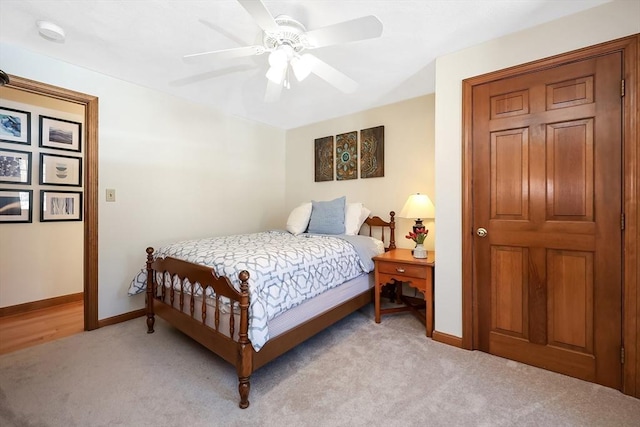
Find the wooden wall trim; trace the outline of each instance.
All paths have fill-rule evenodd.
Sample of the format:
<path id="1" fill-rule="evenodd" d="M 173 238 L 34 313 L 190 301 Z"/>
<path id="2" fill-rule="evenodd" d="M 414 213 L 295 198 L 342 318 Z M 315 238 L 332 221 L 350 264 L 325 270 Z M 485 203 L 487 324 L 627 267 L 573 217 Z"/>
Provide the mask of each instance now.
<path id="1" fill-rule="evenodd" d="M 464 348 L 463 343 L 463 338 L 458 337 L 434 330 L 431 338 L 435 341 L 445 344 L 460 348 Z"/>
<path id="2" fill-rule="evenodd" d="M 631 43 L 625 51 L 624 66 L 626 92 L 623 101 L 626 114 L 623 124 L 623 132 L 625 141 L 623 159 L 625 172 L 624 181 L 624 197 L 625 229 L 623 233 L 624 243 L 623 298 L 623 344 L 625 351 L 625 364 L 623 370 L 623 392 L 640 398 L 640 322 L 638 318 L 640 314 L 640 256 L 638 244 L 640 237 L 640 207 L 638 201 L 640 197 L 640 75 L 640 33 L 634 37 L 636 43 Z"/>
<path id="3" fill-rule="evenodd" d="M 9 74 L 10 82 L 6 86 L 20 90 L 39 94 L 83 105 L 85 109 L 85 133 L 84 202 L 84 317 L 85 330 L 92 330 L 99 327 L 98 322 L 98 98 L 94 96 L 15 76 Z"/>
<path id="4" fill-rule="evenodd" d="M 638 203 L 640 196 L 640 132 L 638 128 L 640 121 L 640 33 L 631 36 L 501 70 L 464 80 L 463 85 L 462 173 L 463 177 L 462 206 L 462 260 L 463 348 L 474 349 L 478 343 L 475 293 L 473 247 L 473 214 L 471 157 L 472 141 L 471 133 L 472 115 L 471 93 L 474 86 L 583 59 L 618 51 L 623 53 L 626 92 L 622 102 L 624 106 L 623 129 L 623 179 L 625 226 L 623 233 L 624 249 L 623 302 L 623 340 L 625 351 L 625 363 L 623 369 L 623 392 L 636 397 L 640 397 L 640 323 L 640 256 L 638 248 L 638 241 L 640 237 L 640 207 Z"/>
<path id="5" fill-rule="evenodd" d="M 98 97 L 88 97 L 85 105 L 86 120 L 90 125 L 85 126 L 86 131 L 87 149 L 85 155 L 85 182 L 84 199 L 85 203 L 84 210 L 85 225 L 84 260 L 84 285 L 85 291 L 90 297 L 90 301 L 85 300 L 84 313 L 85 330 L 93 330 L 99 328 L 98 317 L 98 170 L 99 166 L 98 155 Z"/>
<path id="6" fill-rule="evenodd" d="M 33 311 L 65 304 L 73 302 L 82 301 L 84 297 L 84 292 L 55 297 L 11 306 L 0 308 L 0 318 L 10 316 L 28 313 Z"/>
<path id="7" fill-rule="evenodd" d="M 146 312 L 146 309 L 141 309 L 111 317 L 110 318 L 102 319 L 98 321 L 98 327 L 102 328 L 103 327 L 123 322 L 131 320 L 140 317 L 145 316 Z"/>
<path id="8" fill-rule="evenodd" d="M 462 347 L 469 350 L 474 349 L 474 343 L 478 342 L 478 334 L 477 322 L 474 323 L 474 299 L 472 280 L 474 274 L 472 261 L 473 247 L 473 211 L 472 188 L 470 184 L 472 180 L 472 92 L 473 85 L 466 79 L 463 83 L 463 96 L 462 109 L 463 125 L 462 134 L 463 138 L 462 161 L 462 180 L 463 184 L 462 193 L 462 278 L 463 285 L 462 294 L 462 307 L 463 311 L 462 328 Z"/>

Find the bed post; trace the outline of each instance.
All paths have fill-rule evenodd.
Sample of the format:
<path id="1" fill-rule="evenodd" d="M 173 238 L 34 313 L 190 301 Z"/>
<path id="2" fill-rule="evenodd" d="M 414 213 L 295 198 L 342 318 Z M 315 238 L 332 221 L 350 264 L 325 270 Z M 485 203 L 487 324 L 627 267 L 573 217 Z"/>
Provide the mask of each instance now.
<path id="1" fill-rule="evenodd" d="M 396 248 L 395 239 L 395 213 L 394 211 L 390 211 L 390 239 L 389 250 L 391 250 Z"/>
<path id="2" fill-rule="evenodd" d="M 154 332 L 154 324 L 155 320 L 154 315 L 153 296 L 153 288 L 154 274 L 152 266 L 153 260 L 153 254 L 154 250 L 151 246 L 146 249 L 147 256 L 147 260 L 146 264 L 147 272 L 146 300 L 146 314 L 147 318 L 146 321 L 148 329 L 147 333 L 149 334 Z"/>
<path id="3" fill-rule="evenodd" d="M 248 320 L 249 298 L 249 284 L 248 286 L 249 275 L 248 271 L 244 270 L 239 273 L 241 295 L 240 304 L 240 325 L 238 345 L 238 360 L 236 366 L 239 382 L 238 388 L 240 396 L 239 408 L 245 409 L 249 406 L 250 378 L 252 370 L 252 353 L 253 349 L 250 341 L 248 338 Z"/>

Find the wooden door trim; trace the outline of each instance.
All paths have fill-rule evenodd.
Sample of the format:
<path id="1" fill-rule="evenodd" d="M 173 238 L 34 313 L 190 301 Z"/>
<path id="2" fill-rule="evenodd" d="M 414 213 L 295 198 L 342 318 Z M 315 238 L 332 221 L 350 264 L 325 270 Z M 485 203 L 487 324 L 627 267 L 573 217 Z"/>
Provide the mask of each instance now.
<path id="1" fill-rule="evenodd" d="M 84 250 L 84 275 L 83 279 L 84 295 L 84 330 L 98 329 L 98 190 L 98 98 L 94 96 L 11 75 L 10 82 L 5 86 L 21 90 L 47 96 L 85 106 L 85 132 L 86 142 L 85 146 L 84 189 Z"/>
<path id="2" fill-rule="evenodd" d="M 638 239 L 640 235 L 640 209 L 638 202 L 640 195 L 640 134 L 637 127 L 640 122 L 640 68 L 638 64 L 640 57 L 640 33 L 632 36 L 619 39 L 559 55 L 463 80 L 462 117 L 463 121 L 462 136 L 462 172 L 463 176 L 462 201 L 462 296 L 463 319 L 462 344 L 465 349 L 475 349 L 478 343 L 477 294 L 474 280 L 472 171 L 472 95 L 473 87 L 506 78 L 546 69 L 596 56 L 617 52 L 622 52 L 626 88 L 623 100 L 623 211 L 625 215 L 625 228 L 623 232 L 623 326 L 622 337 L 625 350 L 625 361 L 623 369 L 623 392 L 640 398 L 640 323 L 637 319 L 640 314 L 640 255 L 638 249 Z"/>

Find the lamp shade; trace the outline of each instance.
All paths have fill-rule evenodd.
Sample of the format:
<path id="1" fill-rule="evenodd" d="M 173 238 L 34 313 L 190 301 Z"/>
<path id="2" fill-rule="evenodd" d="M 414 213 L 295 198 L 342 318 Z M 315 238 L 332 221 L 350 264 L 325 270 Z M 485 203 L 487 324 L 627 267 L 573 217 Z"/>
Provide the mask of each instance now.
<path id="1" fill-rule="evenodd" d="M 429 197 L 425 194 L 418 193 L 410 195 L 407 201 L 400 212 L 399 217 L 416 219 L 435 218 L 435 208 Z"/>

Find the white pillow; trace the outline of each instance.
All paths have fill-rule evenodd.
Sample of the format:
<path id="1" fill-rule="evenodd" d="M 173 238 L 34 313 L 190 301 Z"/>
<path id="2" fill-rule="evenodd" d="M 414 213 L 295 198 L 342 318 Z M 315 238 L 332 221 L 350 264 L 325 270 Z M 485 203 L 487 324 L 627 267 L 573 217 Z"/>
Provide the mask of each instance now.
<path id="1" fill-rule="evenodd" d="M 357 235 L 359 232 L 362 225 L 371 212 L 371 211 L 362 205 L 362 203 L 347 203 L 345 211 L 345 235 Z"/>
<path id="2" fill-rule="evenodd" d="M 308 202 L 300 205 L 292 210 L 288 218 L 286 226 L 286 230 L 295 235 L 298 235 L 305 232 L 308 226 L 311 214 L 312 208 L 312 202 Z"/>
<path id="3" fill-rule="evenodd" d="M 360 229 L 365 221 L 370 215 L 371 214 L 371 210 L 363 206 L 362 209 L 359 225 L 357 234 L 359 233 Z"/>

